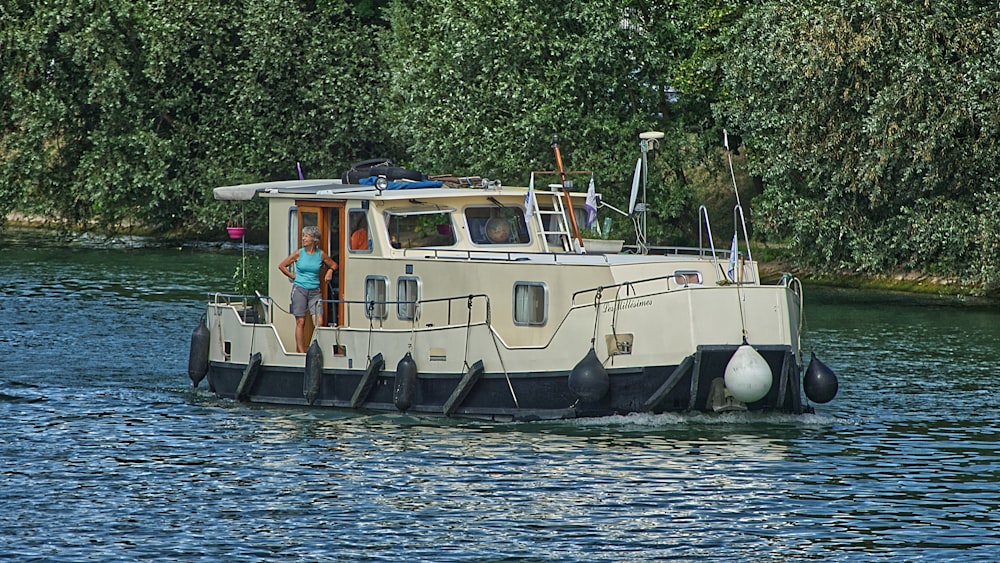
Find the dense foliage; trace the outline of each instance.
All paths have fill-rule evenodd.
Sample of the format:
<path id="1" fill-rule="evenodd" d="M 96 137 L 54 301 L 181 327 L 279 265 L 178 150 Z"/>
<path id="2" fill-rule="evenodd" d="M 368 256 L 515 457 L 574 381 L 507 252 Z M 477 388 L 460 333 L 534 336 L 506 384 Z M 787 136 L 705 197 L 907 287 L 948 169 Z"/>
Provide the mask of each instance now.
<path id="1" fill-rule="evenodd" d="M 529 171 L 555 168 L 550 139 L 557 134 L 567 168 L 593 170 L 607 201 L 624 208 L 641 130 L 665 131 L 649 172 L 650 237 L 653 242 L 687 243 L 697 238 L 697 205 L 709 201 L 716 223 L 726 223 L 733 203 L 720 137 L 723 126 L 742 135 L 738 181 L 757 238 L 783 244 L 819 268 L 881 273 L 908 270 L 962 277 L 985 291 L 1000 288 L 998 189 L 1000 114 L 1000 19 L 995 2 L 868 0 L 796 4 L 739 0 L 495 0 L 243 0 L 227 3 L 103 0 L 73 0 L 65 3 L 8 0 L 0 8 L 0 219 L 13 211 L 54 216 L 71 225 L 142 225 L 161 231 L 214 229 L 236 210 L 211 199 L 211 186 L 296 177 L 299 162 L 309 177 L 336 176 L 353 161 L 381 155 L 424 171 L 482 175 L 522 183 Z"/>
<path id="2" fill-rule="evenodd" d="M 685 76 L 685 67 L 698 49 L 697 30 L 684 26 L 702 23 L 693 3 L 671 3 L 670 10 L 626 0 L 530 2 L 511 0 L 485 3 L 474 0 L 445 0 L 437 2 L 397 3 L 388 15 L 392 25 L 385 61 L 392 74 L 392 105 L 390 112 L 416 166 L 483 174 L 526 182 L 529 170 L 555 170 L 551 138 L 558 134 L 566 168 L 595 171 L 602 189 L 613 202 L 623 207 L 638 150 L 638 132 L 653 129 L 668 132 L 659 150 L 659 179 L 651 181 L 651 210 L 664 221 L 654 221 L 654 238 L 683 236 L 671 220 L 691 210 L 691 193 L 683 188 L 683 169 L 698 164 L 698 158 L 685 154 L 681 144 L 693 141 L 686 131 L 702 133 L 711 116 L 709 100 L 693 96 L 674 101 L 671 89 Z M 664 178 L 662 169 L 679 171 Z"/>
<path id="3" fill-rule="evenodd" d="M 382 72 L 374 60 L 354 54 L 375 52 L 374 30 L 355 17 L 347 4 L 336 1 L 302 4 L 289 0 L 245 0 L 233 3 L 108 0 L 85 0 L 63 3 L 17 0 L 5 3 L 1 17 L 3 69 L 0 77 L 2 133 L 0 144 L 0 211 L 18 210 L 60 217 L 75 223 L 97 221 L 107 226 L 133 220 L 162 230 L 198 223 L 208 224 L 230 211 L 212 200 L 210 187 L 266 179 L 294 179 L 298 160 L 312 173 L 334 173 L 357 151 L 381 152 L 380 99 L 374 86 Z"/>
<path id="4" fill-rule="evenodd" d="M 892 0 L 874 0 L 812 6 L 765 3 L 749 10 L 731 30 L 733 37 L 767 37 L 771 48 L 761 50 L 759 42 L 728 41 L 734 54 L 725 61 L 724 84 L 729 94 L 718 109 L 743 131 L 753 153 L 752 164 L 768 188 L 755 203 L 767 234 L 778 239 L 788 236 L 802 258 L 816 265 L 878 273 L 904 269 L 962 276 L 990 289 L 1000 287 L 1000 274 L 995 257 L 1000 250 L 998 201 L 1000 106 L 1000 17 L 996 3 L 935 2 L 926 4 Z"/>

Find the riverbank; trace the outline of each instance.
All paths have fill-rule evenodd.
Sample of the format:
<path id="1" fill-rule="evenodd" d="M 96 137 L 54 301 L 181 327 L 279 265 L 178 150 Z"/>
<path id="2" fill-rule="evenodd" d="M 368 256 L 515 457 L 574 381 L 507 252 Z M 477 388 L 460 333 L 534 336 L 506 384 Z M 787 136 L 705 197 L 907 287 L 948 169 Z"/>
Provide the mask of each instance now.
<path id="1" fill-rule="evenodd" d="M 817 285 L 839 288 L 901 292 L 950 298 L 977 304 L 990 304 L 1000 302 L 1000 295 L 984 293 L 981 287 L 963 283 L 960 279 L 932 275 L 919 272 L 900 272 L 875 275 L 844 271 L 828 272 L 794 265 L 784 259 L 778 258 L 759 262 L 761 276 L 763 280 L 777 279 L 785 273 L 790 273 L 812 285 Z"/>
<path id="2" fill-rule="evenodd" d="M 138 224 L 121 224 L 110 228 L 94 224 L 92 229 L 80 230 L 79 226 L 37 215 L 28 215 L 14 212 L 7 215 L 3 228 L 54 233 L 57 241 L 71 242 L 83 239 L 90 241 L 107 240 L 112 246 L 117 241 L 132 241 L 140 246 L 144 241 L 147 245 L 164 246 L 226 246 L 232 243 L 226 229 L 222 227 L 215 231 L 207 232 L 188 229 L 180 229 L 170 232 L 163 232 Z M 247 244 L 259 247 L 267 243 L 267 229 L 247 229 L 243 238 Z M 240 244 L 240 240 L 236 240 L 235 244 Z"/>
<path id="3" fill-rule="evenodd" d="M 964 284 L 960 279 L 943 277 L 917 272 L 904 272 L 876 275 L 842 271 L 832 272 L 802 267 L 781 256 L 781 251 L 771 247 L 762 256 L 757 256 L 761 277 L 765 281 L 776 280 L 786 273 L 792 274 L 809 284 L 843 288 L 893 291 L 987 302 L 1000 302 L 1000 295 L 983 294 L 981 287 Z M 134 226 L 124 226 L 116 233 L 76 233 L 67 226 L 42 217 L 13 213 L 7 217 L 6 228 L 43 232 L 47 231 L 58 233 L 56 242 L 79 242 L 84 239 L 91 244 L 99 244 L 103 240 L 107 246 L 179 246 L 205 248 L 230 248 L 241 241 L 231 241 L 222 229 L 217 233 L 202 233 L 198 235 L 170 233 L 157 233 Z M 266 248 L 266 232 L 248 232 L 245 242 L 256 251 Z"/>

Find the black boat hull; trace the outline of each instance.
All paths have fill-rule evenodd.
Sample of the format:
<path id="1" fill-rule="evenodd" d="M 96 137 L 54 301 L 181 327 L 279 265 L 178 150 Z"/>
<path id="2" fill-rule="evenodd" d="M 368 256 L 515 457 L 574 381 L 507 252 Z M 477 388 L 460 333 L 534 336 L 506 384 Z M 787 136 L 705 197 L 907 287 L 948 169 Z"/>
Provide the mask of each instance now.
<path id="1" fill-rule="evenodd" d="M 578 398 L 568 385 L 569 371 L 517 373 L 485 372 L 473 379 L 462 374 L 417 373 L 403 410 L 398 406 L 397 373 L 391 364 L 366 376 L 366 369 L 321 371 L 317 385 L 301 368 L 210 361 L 207 377 L 210 389 L 222 398 L 265 404 L 277 404 L 393 412 L 500 420 L 539 420 L 602 416 L 643 412 L 671 412 L 712 411 L 710 394 L 713 380 L 722 377 L 736 346 L 701 346 L 688 360 L 677 365 L 651 366 L 638 369 L 608 367 L 608 390 L 598 400 L 587 402 Z M 788 346 L 758 347 L 771 369 L 773 380 L 770 392 L 760 400 L 745 405 L 747 410 L 801 413 L 808 409 L 802 405 L 800 381 L 801 368 Z"/>

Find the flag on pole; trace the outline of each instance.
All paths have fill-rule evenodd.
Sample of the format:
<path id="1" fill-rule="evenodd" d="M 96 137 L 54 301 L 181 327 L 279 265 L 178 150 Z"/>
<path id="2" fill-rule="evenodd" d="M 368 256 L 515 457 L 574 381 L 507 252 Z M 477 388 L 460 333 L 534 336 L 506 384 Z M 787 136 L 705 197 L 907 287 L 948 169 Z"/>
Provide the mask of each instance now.
<path id="1" fill-rule="evenodd" d="M 738 242 L 736 233 L 734 233 L 730 251 L 730 268 L 728 272 L 731 281 L 736 282 L 737 278 L 736 274 L 737 270 Z"/>
<path id="2" fill-rule="evenodd" d="M 595 188 L 594 177 L 592 173 L 590 180 L 586 196 L 585 206 L 586 214 L 586 228 L 592 228 L 596 225 L 597 219 L 597 214 L 598 200 Z"/>
<path id="3" fill-rule="evenodd" d="M 526 223 L 530 222 L 534 214 L 534 174 L 532 173 L 530 177 L 529 188 L 524 200 L 525 212 L 525 219 Z"/>
<path id="4" fill-rule="evenodd" d="M 728 133 L 726 129 L 723 129 L 723 145 L 726 150 L 729 150 Z"/>

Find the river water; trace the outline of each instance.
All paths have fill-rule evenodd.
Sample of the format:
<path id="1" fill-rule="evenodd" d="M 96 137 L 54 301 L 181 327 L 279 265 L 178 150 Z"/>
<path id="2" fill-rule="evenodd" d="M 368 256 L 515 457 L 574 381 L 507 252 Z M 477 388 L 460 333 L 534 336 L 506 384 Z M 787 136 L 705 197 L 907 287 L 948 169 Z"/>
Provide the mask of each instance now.
<path id="1" fill-rule="evenodd" d="M 806 286 L 806 344 L 840 375 L 841 394 L 811 415 L 634 416 L 560 422 L 503 424 L 239 405 L 213 398 L 204 387 L 194 391 L 185 373 L 190 334 L 198 319 L 206 292 L 229 289 L 240 252 L 230 248 L 158 247 L 132 241 L 82 240 L 67 245 L 35 232 L 10 231 L 0 237 L 0 555 L 23 561 L 687 561 L 995 561 L 1000 555 L 1000 470 L 997 362 L 1000 355 L 1000 309 L 993 305 Z"/>

